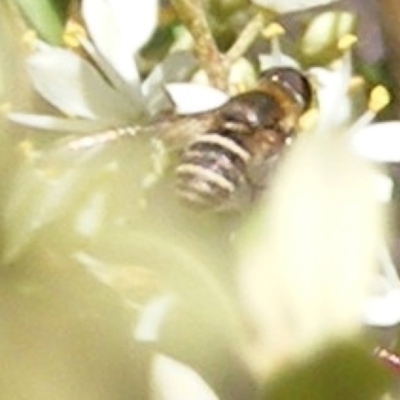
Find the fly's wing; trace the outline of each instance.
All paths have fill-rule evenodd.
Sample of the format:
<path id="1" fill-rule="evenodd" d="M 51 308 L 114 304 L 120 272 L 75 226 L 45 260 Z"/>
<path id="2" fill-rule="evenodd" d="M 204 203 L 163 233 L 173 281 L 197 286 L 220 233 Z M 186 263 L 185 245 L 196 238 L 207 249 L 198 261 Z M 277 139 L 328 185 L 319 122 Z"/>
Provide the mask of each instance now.
<path id="1" fill-rule="evenodd" d="M 217 124 L 217 112 L 207 112 L 189 116 L 169 116 L 161 120 L 159 120 L 144 126 L 128 126 L 109 130 L 73 139 L 68 140 L 63 144 L 70 150 L 81 150 L 88 149 L 119 140 L 123 138 L 140 136 L 150 138 L 156 138 L 162 140 L 168 149 L 179 149 L 183 148 L 196 137 L 213 129 Z"/>
<path id="2" fill-rule="evenodd" d="M 173 150 L 176 149 L 178 150 L 184 148 L 189 143 L 193 141 L 198 136 L 211 131 L 216 128 L 218 119 L 217 114 L 214 110 L 209 112 L 201 113 L 195 115 L 185 116 L 177 116 L 158 121 L 143 128 L 142 134 L 153 135 L 161 140 L 165 143 L 166 147 Z"/>
<path id="3" fill-rule="evenodd" d="M 89 210 L 96 210 L 97 215 L 94 219 L 99 226 L 107 227 L 122 220 L 136 220 L 138 215 L 143 212 L 143 202 L 147 193 L 146 189 L 162 175 L 163 162 L 162 155 L 156 155 L 155 142 L 162 140 L 166 146 L 180 149 L 197 135 L 210 128 L 214 119 L 209 114 L 194 118 L 173 118 L 143 126 L 119 128 L 76 138 L 64 138 L 50 144 L 42 143 L 36 146 L 27 141 L 20 144 L 20 164 L 15 174 L 15 181 L 8 195 L 4 210 L 5 219 L 4 223 L 9 232 L 8 241 L 5 245 L 5 257 L 10 260 L 19 255 L 34 238 L 36 232 L 49 226 L 63 228 L 80 220 L 78 216 L 87 214 Z M 79 229 L 83 227 L 77 222 Z M 90 217 L 93 221 L 93 211 Z"/>
<path id="4" fill-rule="evenodd" d="M 71 139 L 67 139 L 64 143 L 60 142 L 62 148 L 63 144 L 68 150 L 80 150 L 89 149 L 95 147 L 118 140 L 125 137 L 134 137 L 139 133 L 142 128 L 138 126 L 137 127 L 129 126 L 117 128 L 95 133 L 77 138 Z"/>
<path id="5" fill-rule="evenodd" d="M 281 158 L 285 153 L 289 147 L 289 143 L 286 136 L 276 129 L 264 129 L 255 132 L 254 140 L 249 147 L 251 150 L 252 156 L 247 168 L 248 177 L 253 187 L 265 190 L 271 180 L 271 177 L 275 174 L 277 165 L 278 165 Z"/>

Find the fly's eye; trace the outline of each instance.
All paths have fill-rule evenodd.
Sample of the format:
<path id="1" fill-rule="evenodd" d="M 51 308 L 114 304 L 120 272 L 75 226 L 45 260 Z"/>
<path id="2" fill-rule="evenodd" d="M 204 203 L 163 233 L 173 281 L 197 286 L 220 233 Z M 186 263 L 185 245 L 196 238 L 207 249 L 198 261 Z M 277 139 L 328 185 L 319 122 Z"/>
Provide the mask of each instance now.
<path id="1" fill-rule="evenodd" d="M 300 71 L 293 68 L 287 67 L 277 67 L 266 70 L 261 74 L 261 78 L 278 84 L 285 89 L 297 100 L 303 105 L 304 111 L 310 107 L 312 100 L 312 90 L 311 85 L 309 81 L 305 75 Z"/>

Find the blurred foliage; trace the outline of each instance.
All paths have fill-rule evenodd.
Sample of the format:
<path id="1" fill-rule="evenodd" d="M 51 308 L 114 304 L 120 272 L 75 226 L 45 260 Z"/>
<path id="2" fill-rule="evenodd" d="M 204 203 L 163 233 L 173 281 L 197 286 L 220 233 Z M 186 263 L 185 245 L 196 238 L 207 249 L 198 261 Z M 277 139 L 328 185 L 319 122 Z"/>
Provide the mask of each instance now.
<path id="1" fill-rule="evenodd" d="M 24 15 L 31 25 L 39 34 L 43 39 L 51 43 L 56 44 L 61 43 L 62 34 L 65 20 L 67 15 L 67 11 L 70 0 L 16 0 L 16 1 Z"/>
<path id="2" fill-rule="evenodd" d="M 275 378 L 267 382 L 264 399 L 275 400 L 291 400 L 296 399 L 323 400 L 335 400 L 339 399 L 354 400 L 376 400 L 384 392 L 389 382 L 388 371 L 383 368 L 367 349 L 355 343 L 342 342 L 323 349 L 311 358 L 300 362 L 296 365 L 290 367 Z"/>

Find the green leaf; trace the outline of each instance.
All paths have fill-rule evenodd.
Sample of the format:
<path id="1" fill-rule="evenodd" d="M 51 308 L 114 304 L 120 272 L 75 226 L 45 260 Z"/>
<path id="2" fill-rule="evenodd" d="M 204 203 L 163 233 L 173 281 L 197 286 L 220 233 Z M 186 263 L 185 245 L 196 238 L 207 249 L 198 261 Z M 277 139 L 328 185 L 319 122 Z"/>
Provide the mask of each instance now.
<path id="1" fill-rule="evenodd" d="M 53 44 L 59 44 L 61 41 L 66 12 L 69 0 L 16 0 L 22 12 L 34 29 L 36 29 L 41 37 L 45 40 Z"/>
<path id="2" fill-rule="evenodd" d="M 325 349 L 311 358 L 302 362 L 279 375 L 271 382 L 267 382 L 267 392 L 264 397 L 270 400 L 290 400 L 297 399 L 320 400 L 368 400 L 376 399 L 385 392 L 389 379 L 389 375 L 373 356 L 372 351 L 366 349 L 353 343 L 342 342 Z"/>

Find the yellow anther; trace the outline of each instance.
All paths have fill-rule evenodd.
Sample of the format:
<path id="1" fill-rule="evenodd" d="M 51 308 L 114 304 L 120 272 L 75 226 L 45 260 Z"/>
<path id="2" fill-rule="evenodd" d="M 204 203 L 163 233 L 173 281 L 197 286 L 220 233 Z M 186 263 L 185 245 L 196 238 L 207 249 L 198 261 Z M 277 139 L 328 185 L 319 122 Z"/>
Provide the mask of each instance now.
<path id="1" fill-rule="evenodd" d="M 318 116 L 318 111 L 316 108 L 312 108 L 307 111 L 300 117 L 297 125 L 300 132 L 307 132 L 311 131 L 313 127 L 315 127 L 317 122 Z"/>
<path id="2" fill-rule="evenodd" d="M 270 38 L 281 36 L 285 34 L 285 30 L 281 24 L 274 22 L 270 24 L 262 31 L 262 33 L 263 37 L 267 39 L 272 39 Z"/>
<path id="3" fill-rule="evenodd" d="M 66 25 L 63 35 L 63 41 L 66 46 L 73 49 L 79 47 L 81 43 L 82 39 L 86 38 L 87 37 L 86 32 L 83 26 L 72 20 L 69 20 Z"/>
<path id="4" fill-rule="evenodd" d="M 23 47 L 27 49 L 29 51 L 34 51 L 36 48 L 38 37 L 36 31 L 32 30 L 27 30 L 23 35 L 21 40 Z"/>
<path id="5" fill-rule="evenodd" d="M 375 113 L 377 113 L 388 105 L 390 101 L 390 95 L 388 90 L 382 85 L 378 85 L 372 89 L 369 100 L 368 107 L 369 110 Z"/>
<path id="6" fill-rule="evenodd" d="M 346 51 L 348 50 L 356 44 L 358 40 L 357 36 L 356 36 L 352 34 L 347 34 L 338 40 L 338 49 L 342 51 Z"/>
<path id="7" fill-rule="evenodd" d="M 230 83 L 229 86 L 229 92 L 231 95 L 235 95 L 248 91 L 249 89 L 248 84 L 247 86 L 244 82 L 238 83 L 240 82 L 236 82 L 234 83 Z"/>

